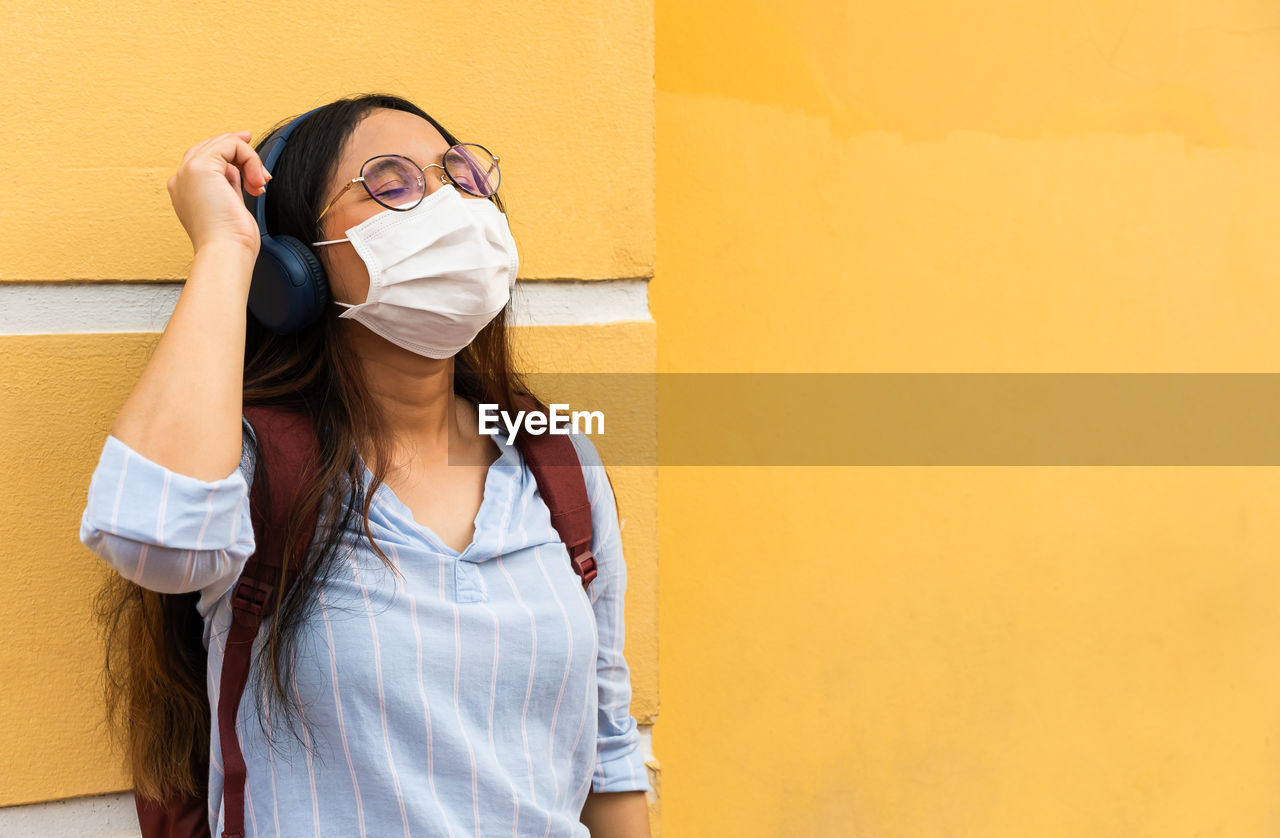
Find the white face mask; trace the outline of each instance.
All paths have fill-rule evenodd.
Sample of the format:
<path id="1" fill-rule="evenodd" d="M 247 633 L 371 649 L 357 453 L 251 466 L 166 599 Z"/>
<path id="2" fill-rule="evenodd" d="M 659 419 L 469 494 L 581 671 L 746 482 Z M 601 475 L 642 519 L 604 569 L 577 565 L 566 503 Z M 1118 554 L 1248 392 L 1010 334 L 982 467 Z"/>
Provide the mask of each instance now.
<path id="1" fill-rule="evenodd" d="M 319 245 L 349 240 L 368 268 L 369 288 L 366 301 L 356 305 L 334 301 L 348 310 L 338 316 L 356 320 L 387 340 L 413 352 L 436 359 L 449 358 L 466 346 L 507 304 L 518 270 L 518 253 L 504 213 L 489 199 L 465 199 L 451 184 L 443 184 L 412 209 L 403 212 L 388 209 L 345 231 L 347 238 L 312 244 Z"/>

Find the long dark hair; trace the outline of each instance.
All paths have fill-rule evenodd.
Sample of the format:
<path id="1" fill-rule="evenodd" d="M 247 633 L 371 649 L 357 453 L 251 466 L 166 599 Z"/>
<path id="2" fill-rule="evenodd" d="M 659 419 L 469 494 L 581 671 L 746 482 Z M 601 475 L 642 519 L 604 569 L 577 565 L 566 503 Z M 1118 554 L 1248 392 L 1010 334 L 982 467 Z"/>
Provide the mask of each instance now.
<path id="1" fill-rule="evenodd" d="M 342 567 L 341 537 L 361 514 L 364 535 L 381 560 L 395 573 L 394 564 L 373 541 L 368 515 L 373 495 L 389 470 L 391 441 L 387 427 L 363 379 L 354 353 L 347 349 L 335 307 L 329 307 L 319 321 L 295 335 L 280 336 L 264 328 L 246 311 L 243 404 L 274 404 L 305 412 L 314 422 L 322 448 L 318 479 L 291 510 L 284 555 L 292 555 L 310 512 L 322 512 L 307 562 L 288 591 L 278 586 L 276 616 L 264 624 L 267 636 L 252 664 L 250 685 L 258 703 L 260 726 L 273 747 L 277 720 L 297 738 L 296 721 L 307 727 L 303 709 L 290 690 L 299 628 L 317 606 L 316 591 Z M 194 607 L 198 594 L 159 595 L 112 572 L 99 593 L 95 609 L 104 626 L 107 654 L 105 686 L 108 723 L 123 745 L 137 791 L 154 799 L 200 793 L 205 787 L 210 730 L 200 618 Z M 295 129 L 273 170 L 267 205 L 267 230 L 309 242 L 325 238 L 315 217 L 346 143 L 359 122 L 375 108 L 412 112 L 431 123 L 451 145 L 460 141 L 424 110 L 398 96 L 374 93 L 341 98 L 316 111 Z M 453 392 L 477 402 L 496 403 L 508 411 L 529 388 L 513 369 L 505 308 L 454 359 Z M 365 488 L 359 450 L 371 452 L 372 485 Z M 270 134 L 292 120 L 292 116 L 269 129 L 255 144 L 259 151 Z M 261 452 L 255 450 L 255 479 L 263 478 Z M 323 504 L 326 496 L 351 502 Z M 491 199 L 505 212 L 504 204 L 496 195 Z"/>

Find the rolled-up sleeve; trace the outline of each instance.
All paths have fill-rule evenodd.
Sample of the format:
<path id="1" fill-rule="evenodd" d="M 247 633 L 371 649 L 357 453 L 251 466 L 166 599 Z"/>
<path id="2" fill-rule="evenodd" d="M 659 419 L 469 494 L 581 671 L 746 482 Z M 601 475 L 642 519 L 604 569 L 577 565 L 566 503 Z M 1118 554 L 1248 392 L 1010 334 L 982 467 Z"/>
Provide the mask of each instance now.
<path id="1" fill-rule="evenodd" d="M 585 435 L 574 432 L 571 436 L 583 465 L 588 495 L 591 503 L 593 530 L 592 550 L 597 562 L 597 575 L 588 589 L 597 624 L 599 647 L 597 659 L 598 709 L 597 758 L 591 785 L 592 792 L 649 791 L 650 787 L 637 721 L 630 713 L 632 690 L 629 668 L 624 655 L 625 635 L 624 603 L 627 579 L 615 496 L 595 447 Z"/>
<path id="2" fill-rule="evenodd" d="M 114 435 L 108 435 L 90 482 L 87 502 L 80 525 L 80 541 L 124 577 L 145 588 L 164 593 L 202 592 L 200 608 L 203 613 L 234 584 L 255 546 L 249 510 L 249 493 L 253 464 L 249 429 L 246 423 L 240 466 L 226 478 L 208 482 L 178 473 L 144 457 Z"/>

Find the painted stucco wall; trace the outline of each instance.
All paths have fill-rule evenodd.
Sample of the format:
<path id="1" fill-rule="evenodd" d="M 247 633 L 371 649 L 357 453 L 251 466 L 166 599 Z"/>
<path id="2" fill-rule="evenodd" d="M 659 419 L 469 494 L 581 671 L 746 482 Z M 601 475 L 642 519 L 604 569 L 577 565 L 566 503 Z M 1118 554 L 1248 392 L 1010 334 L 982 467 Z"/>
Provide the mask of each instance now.
<path id="1" fill-rule="evenodd" d="M 77 541 L 90 474 L 114 417 L 148 358 L 191 262 L 190 244 L 171 208 L 165 185 L 187 148 L 221 131 L 252 130 L 255 141 L 276 121 L 343 95 L 377 90 L 404 95 L 424 107 L 464 140 L 481 142 L 502 156 L 504 196 L 521 255 L 516 338 L 523 369 L 585 373 L 654 371 L 657 338 L 646 299 L 655 259 L 652 6 L 644 2 L 471 3 L 459 19 L 442 7 L 389 0 L 368 3 L 184 4 L 126 0 L 122 3 L 8 3 L 0 38 L 7 71 L 0 82 L 0 169 L 7 187 L 0 196 L 0 350 L 6 360 L 0 393 L 1 543 L 11 579 L 0 595 L 0 822 L 7 834 L 110 834 L 129 820 L 128 781 L 100 729 L 100 651 L 90 619 L 90 598 L 107 567 Z M 627 649 L 634 689 L 632 708 L 649 748 L 658 710 L 656 468 L 625 464 L 609 469 L 624 517 L 624 551 L 628 560 Z M 31 805 L 76 798 L 86 806 Z M 656 835 L 658 796 L 649 795 Z M 657 789 L 659 762 L 653 758 L 650 779 Z"/>
<path id="2" fill-rule="evenodd" d="M 675 372 L 1269 372 L 1276 366 L 1277 264 L 1280 20 L 1266 3 L 831 3 L 486 4 L 492 49 L 442 36 L 436 12 L 416 4 L 228 6 L 10 4 L 0 40 L 7 57 L 0 196 L 0 296 L 67 282 L 147 283 L 184 277 L 190 251 L 163 188 L 187 146 L 220 130 L 261 129 L 283 115 L 354 90 L 387 88 L 408 94 L 503 155 L 524 280 L 580 279 L 611 286 L 653 276 L 652 307 L 587 310 L 567 298 L 568 321 L 535 318 L 521 333 L 536 364 L 553 369 L 572 353 L 591 369 Z M 628 514 L 628 647 L 641 723 L 658 718 L 657 661 L 662 660 L 662 718 L 651 730 L 661 765 L 662 830 L 669 836 L 1265 836 L 1280 830 L 1280 653 L 1277 477 L 1274 468 L 665 468 L 610 469 Z M 78 691 L 95 658 L 83 616 L 95 566 L 73 533 L 95 451 L 155 335 L 96 333 L 49 301 L 50 336 L 7 335 L 2 413 L 5 559 L 26 572 L 0 599 L 0 726 L 0 787 L 0 805 L 57 799 L 123 788 L 93 732 L 93 694 Z M 383 10 L 406 16 L 419 62 L 369 58 L 375 33 L 351 24 Z M 84 197 L 55 213 L 33 199 L 31 170 L 68 165 Z M 566 154 L 591 160 L 584 173 L 566 178 Z"/>
<path id="3" fill-rule="evenodd" d="M 1280 157 L 1280 11 L 1264 2 L 828 2 L 706 4 L 656 2 L 658 279 L 652 290 L 660 372 L 1273 372 L 1280 364 Z M 663 827 L 668 838 L 711 836 L 1257 836 L 1280 832 L 1280 475 L 1275 468 L 988 467 L 762 468 L 663 468 L 660 479 L 662 717 L 654 741 L 664 760 Z"/>

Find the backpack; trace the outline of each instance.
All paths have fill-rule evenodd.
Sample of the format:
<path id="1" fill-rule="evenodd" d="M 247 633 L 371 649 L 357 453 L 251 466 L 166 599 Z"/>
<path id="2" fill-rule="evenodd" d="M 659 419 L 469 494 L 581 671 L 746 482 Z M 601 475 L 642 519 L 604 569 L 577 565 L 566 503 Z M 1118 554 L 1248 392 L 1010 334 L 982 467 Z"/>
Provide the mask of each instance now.
<path id="1" fill-rule="evenodd" d="M 285 560 L 282 542 L 291 503 L 314 476 L 319 458 L 319 442 L 313 422 L 304 413 L 273 406 L 245 405 L 244 414 L 255 433 L 262 459 L 257 468 L 270 475 L 270 482 L 255 478 L 251 487 L 251 515 L 256 551 L 250 556 L 232 594 L 233 617 L 227 638 L 217 712 L 225 778 L 224 795 L 225 823 L 221 838 L 244 838 L 244 789 L 247 771 L 235 731 L 236 714 L 248 677 L 251 646 L 262 622 L 275 609 L 275 586 Z M 516 446 L 531 469 L 554 526 L 568 550 L 573 569 L 582 579 L 584 590 L 596 576 L 596 561 L 591 551 L 592 527 L 590 506 L 580 461 L 570 439 L 562 434 L 525 434 L 516 435 Z M 133 790 L 143 838 L 210 838 L 207 791 L 208 753 L 195 772 L 202 779 L 200 794 L 156 801 Z M 186 616 L 181 625 L 170 624 L 171 635 L 199 660 L 207 661 L 199 621 Z M 292 583 L 310 548 L 303 544 L 287 564 L 286 587 Z M 533 396 L 518 395 L 517 408 L 547 413 L 545 406 Z M 313 513 L 304 530 L 314 534 L 318 516 Z"/>

